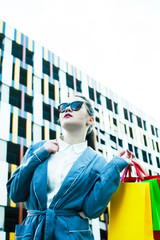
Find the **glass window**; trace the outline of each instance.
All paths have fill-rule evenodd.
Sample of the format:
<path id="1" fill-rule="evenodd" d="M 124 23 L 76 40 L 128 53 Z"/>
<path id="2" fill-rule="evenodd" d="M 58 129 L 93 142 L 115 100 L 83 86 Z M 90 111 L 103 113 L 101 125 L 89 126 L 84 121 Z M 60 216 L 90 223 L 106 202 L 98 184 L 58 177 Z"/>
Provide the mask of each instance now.
<path id="1" fill-rule="evenodd" d="M 59 80 L 59 68 L 53 65 L 53 78 L 57 80 Z"/>
<path id="2" fill-rule="evenodd" d="M 112 104 L 112 100 L 106 97 L 106 102 L 107 108 L 108 110 L 113 111 Z"/>
<path id="3" fill-rule="evenodd" d="M 147 154 L 143 149 L 142 151 L 143 161 L 147 163 L 148 163 Z"/>
<path id="4" fill-rule="evenodd" d="M 22 60 L 22 49 L 23 49 L 22 45 L 19 44 L 14 41 L 12 41 L 12 55 L 17 58 L 20 58 L 18 59 Z"/>
<path id="5" fill-rule="evenodd" d="M 20 91 L 15 89 L 11 87 L 10 90 L 9 102 L 10 104 L 19 108 L 21 108 L 21 92 Z"/>
<path id="6" fill-rule="evenodd" d="M 49 77 L 50 73 L 50 62 L 47 61 L 43 59 L 43 73 L 48 75 Z"/>
<path id="7" fill-rule="evenodd" d="M 66 83 L 68 87 L 74 89 L 73 78 L 73 76 L 72 76 L 67 73 L 66 74 Z"/>
<path id="8" fill-rule="evenodd" d="M 43 103 L 43 119 L 45 119 L 49 121 L 51 121 L 51 109 L 50 105 L 49 105 L 45 103 Z"/>
<path id="9" fill-rule="evenodd" d="M 124 118 L 127 120 L 129 120 L 128 116 L 128 112 L 127 109 L 123 108 L 124 112 Z"/>
<path id="10" fill-rule="evenodd" d="M 19 117 L 18 126 L 18 136 L 25 138 L 26 138 L 26 119 Z"/>
<path id="11" fill-rule="evenodd" d="M 142 128 L 142 122 L 141 118 L 137 116 L 137 125 Z"/>
<path id="12" fill-rule="evenodd" d="M 24 108 L 26 112 L 34 113 L 33 112 L 33 97 L 26 94 L 25 95 L 25 107 Z"/>
<path id="13" fill-rule="evenodd" d="M 153 135 L 155 135 L 155 131 L 153 125 L 151 125 L 151 131 Z"/>
<path id="14" fill-rule="evenodd" d="M 14 164 L 18 166 L 19 166 L 20 162 L 20 146 L 19 144 L 15 144 L 11 142 L 7 142 L 7 162 L 13 164 Z"/>
<path id="15" fill-rule="evenodd" d="M 5 37 L 4 34 L 0 33 L 0 49 L 4 50 L 4 43 L 3 45 L 4 37 Z"/>
<path id="16" fill-rule="evenodd" d="M 26 70 L 22 68 L 20 68 L 20 83 L 25 86 L 27 86 L 27 70 Z"/>
<path id="17" fill-rule="evenodd" d="M 55 86 L 53 84 L 49 83 L 49 98 L 53 100 L 55 100 Z"/>
<path id="18" fill-rule="evenodd" d="M 139 158 L 138 147 L 135 146 L 134 148 L 135 152 L 135 155 L 138 160 Z"/>
<path id="19" fill-rule="evenodd" d="M 26 50 L 26 63 L 32 66 L 33 66 L 33 56 L 35 54 L 27 49 Z"/>
<path id="20" fill-rule="evenodd" d="M 160 161 L 159 157 L 156 157 L 157 167 L 160 168 Z"/>

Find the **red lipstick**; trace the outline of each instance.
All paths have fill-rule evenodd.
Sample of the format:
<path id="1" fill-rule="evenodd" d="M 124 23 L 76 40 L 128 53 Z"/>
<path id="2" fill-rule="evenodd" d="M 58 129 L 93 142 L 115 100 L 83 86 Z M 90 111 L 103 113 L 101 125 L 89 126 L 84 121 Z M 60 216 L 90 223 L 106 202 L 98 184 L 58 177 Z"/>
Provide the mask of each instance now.
<path id="1" fill-rule="evenodd" d="M 64 118 L 68 118 L 72 117 L 72 115 L 68 113 L 66 114 L 65 114 Z"/>

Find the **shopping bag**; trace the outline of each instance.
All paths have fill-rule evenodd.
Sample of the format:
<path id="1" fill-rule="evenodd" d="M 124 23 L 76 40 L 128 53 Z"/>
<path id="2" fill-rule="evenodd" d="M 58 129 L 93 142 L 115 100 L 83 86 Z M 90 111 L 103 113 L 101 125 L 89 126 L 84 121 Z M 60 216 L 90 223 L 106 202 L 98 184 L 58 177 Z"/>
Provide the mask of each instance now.
<path id="1" fill-rule="evenodd" d="M 151 180 L 147 180 L 143 182 L 149 182 L 150 186 L 151 201 L 152 211 L 153 228 L 154 231 L 156 231 L 160 230 L 160 190 L 157 179 L 149 179 Z"/>
<path id="2" fill-rule="evenodd" d="M 109 227 L 108 236 L 108 240 L 153 240 L 153 228 L 151 206 L 150 183 L 146 182 L 142 182 L 143 179 L 142 174 L 146 175 L 142 168 L 140 171 L 140 169 L 134 164 L 135 169 L 138 177 L 131 177 L 131 167 L 129 166 L 125 169 L 122 176 L 120 185 L 117 191 L 113 195 L 110 204 Z"/>
<path id="3" fill-rule="evenodd" d="M 113 194 L 110 205 L 109 227 L 108 236 L 108 240 L 153 240 L 153 235 L 152 216 L 151 209 L 150 188 L 149 183 L 137 182 L 124 182 L 119 184 L 120 185 L 117 191 Z"/>

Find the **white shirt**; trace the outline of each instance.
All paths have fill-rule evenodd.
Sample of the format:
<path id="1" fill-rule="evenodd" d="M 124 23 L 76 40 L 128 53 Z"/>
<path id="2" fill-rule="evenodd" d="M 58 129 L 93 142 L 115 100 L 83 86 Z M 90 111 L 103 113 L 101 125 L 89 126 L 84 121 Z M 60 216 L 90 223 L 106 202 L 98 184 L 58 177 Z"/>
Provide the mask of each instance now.
<path id="1" fill-rule="evenodd" d="M 54 154 L 51 154 L 48 160 L 48 165 L 47 184 L 47 206 L 48 208 L 50 204 L 54 196 L 55 196 L 59 189 L 64 179 L 68 173 L 71 168 L 73 164 L 76 160 L 82 153 L 87 147 L 87 141 L 77 144 L 75 144 L 71 145 L 65 142 L 59 137 L 57 140 L 59 144 L 59 151 Z"/>

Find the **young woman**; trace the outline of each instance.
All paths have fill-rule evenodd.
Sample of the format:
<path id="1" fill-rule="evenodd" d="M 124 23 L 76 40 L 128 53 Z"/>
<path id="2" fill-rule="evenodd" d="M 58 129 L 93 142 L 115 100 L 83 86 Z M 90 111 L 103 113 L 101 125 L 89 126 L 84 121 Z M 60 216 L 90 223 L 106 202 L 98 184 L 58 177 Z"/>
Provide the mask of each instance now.
<path id="1" fill-rule="evenodd" d="M 60 119 L 60 123 L 65 133 L 55 140 L 44 140 L 34 144 L 29 147 L 25 155 L 21 164 L 13 174 L 7 184 L 7 188 L 9 196 L 15 203 L 20 202 L 25 202 L 28 213 L 21 226 L 16 224 L 15 239 L 36 240 L 44 239 L 49 240 L 55 239 L 56 240 L 72 240 L 78 239 L 89 240 L 94 239 L 92 232 L 89 226 L 89 219 L 96 218 L 100 216 L 105 210 L 110 200 L 112 195 L 117 189 L 120 183 L 120 173 L 128 164 L 132 164 L 130 159 L 135 156 L 128 151 L 123 151 L 119 156 L 115 156 L 108 164 L 102 155 L 96 152 L 96 137 L 93 129 L 94 121 L 94 111 L 92 106 L 86 98 L 82 96 L 76 96 L 68 98 L 66 102 L 59 105 Z"/>

